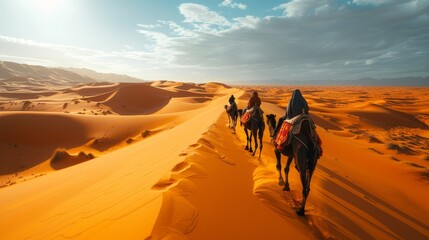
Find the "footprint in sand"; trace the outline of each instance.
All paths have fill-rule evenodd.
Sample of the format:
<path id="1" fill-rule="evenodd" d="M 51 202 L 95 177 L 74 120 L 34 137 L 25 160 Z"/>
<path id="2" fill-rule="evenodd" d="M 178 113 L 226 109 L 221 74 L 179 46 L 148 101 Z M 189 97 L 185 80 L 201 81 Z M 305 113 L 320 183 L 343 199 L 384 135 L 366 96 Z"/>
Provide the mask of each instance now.
<path id="1" fill-rule="evenodd" d="M 202 138 L 197 142 L 200 143 L 202 145 L 207 147 L 213 150 L 215 150 L 215 146 L 206 139 Z"/>
<path id="2" fill-rule="evenodd" d="M 224 162 L 229 165 L 233 166 L 237 164 L 232 160 L 228 158 L 224 155 L 219 155 L 219 158 Z"/>
<path id="3" fill-rule="evenodd" d="M 301 205 L 300 201 L 296 200 L 292 191 L 286 191 L 282 193 L 282 197 L 287 203 L 291 208 L 295 209 L 299 209 L 300 205 Z"/>
<path id="4" fill-rule="evenodd" d="M 188 149 L 191 150 L 193 150 L 198 148 L 202 145 L 201 144 L 195 143 L 196 144 L 189 145 Z"/>
<path id="5" fill-rule="evenodd" d="M 161 180 L 156 183 L 151 189 L 154 190 L 167 190 L 173 186 L 178 182 L 176 179 L 170 178 L 168 180 L 164 179 Z"/>
<path id="6" fill-rule="evenodd" d="M 171 171 L 174 173 L 179 173 L 184 171 L 189 168 L 190 168 L 191 164 L 187 162 L 181 162 L 175 165 Z"/>

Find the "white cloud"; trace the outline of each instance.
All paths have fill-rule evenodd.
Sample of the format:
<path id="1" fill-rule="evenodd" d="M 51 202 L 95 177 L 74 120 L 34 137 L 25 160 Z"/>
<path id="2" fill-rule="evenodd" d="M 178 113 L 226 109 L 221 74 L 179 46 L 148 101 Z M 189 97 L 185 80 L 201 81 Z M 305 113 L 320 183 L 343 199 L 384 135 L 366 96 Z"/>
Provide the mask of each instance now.
<path id="1" fill-rule="evenodd" d="M 142 34 L 151 39 L 155 41 L 157 45 L 165 45 L 167 41 L 168 43 L 169 37 L 164 34 L 160 32 L 148 30 L 138 29 L 137 32 Z"/>
<path id="2" fill-rule="evenodd" d="M 140 27 L 146 29 L 152 29 L 161 27 L 161 25 L 159 24 L 136 24 Z"/>
<path id="3" fill-rule="evenodd" d="M 408 21 L 404 22 L 397 18 L 404 6 L 400 3 L 365 9 L 357 9 L 349 4 L 340 5 L 336 2 L 329 0 L 315 1 L 295 0 L 281 6 L 286 17 L 261 17 L 249 16 L 228 20 L 229 24 L 214 34 L 205 34 L 217 27 L 212 24 L 194 24 L 186 29 L 195 32 L 187 37 L 171 37 L 167 49 L 175 56 L 170 63 L 180 67 L 191 67 L 196 71 L 202 71 L 208 75 L 238 79 L 285 78 L 301 79 L 358 78 L 363 76 L 388 77 L 407 71 L 416 74 L 429 74 L 425 58 L 429 58 L 429 40 L 423 31 L 429 23 L 429 19 L 426 12 L 427 8 L 408 7 L 406 14 Z M 177 24 L 179 29 L 184 27 Z M 208 27 L 203 31 L 202 26 Z"/>
<path id="4" fill-rule="evenodd" d="M 256 28 L 258 23 L 262 20 L 258 17 L 252 16 L 247 16 L 245 17 L 235 18 L 233 19 L 234 21 L 232 29 L 249 28 Z"/>
<path id="5" fill-rule="evenodd" d="M 0 55 L 0 59 L 4 60 L 5 61 L 10 61 L 14 62 L 19 61 L 17 62 L 23 61 L 29 64 L 37 64 L 35 65 L 42 64 L 52 64 L 52 61 L 44 59 L 27 57 L 16 56 L 6 55 Z"/>
<path id="6" fill-rule="evenodd" d="M 93 50 L 89 49 L 72 46 L 63 45 L 57 44 L 53 44 L 38 42 L 31 40 L 6 36 L 0 36 L 0 41 L 7 42 L 15 44 L 45 48 L 61 51 L 67 53 L 72 53 L 70 52 L 78 53 L 78 55 L 83 56 L 101 55 L 104 53 L 101 51 Z"/>
<path id="7" fill-rule="evenodd" d="M 55 67 L 61 66 L 68 67 L 82 67 L 89 68 L 103 72 L 115 72 L 120 73 L 135 74 L 137 69 L 144 67 L 147 69 L 154 69 L 154 71 L 159 71 L 161 65 L 171 59 L 171 55 L 166 53 L 161 49 L 156 49 L 150 52 L 132 50 L 107 52 L 72 46 L 37 42 L 33 40 L 4 36 L 0 36 L 0 59 L 25 63 Z"/>
<path id="8" fill-rule="evenodd" d="M 236 3 L 232 1 L 234 0 L 225 0 L 220 4 L 219 5 L 219 6 L 233 8 L 240 8 L 238 9 L 245 10 L 247 7 L 247 5 L 243 3 Z"/>
<path id="9" fill-rule="evenodd" d="M 191 30 L 181 26 L 173 21 L 166 21 L 158 20 L 158 22 L 168 26 L 176 35 L 186 37 L 194 37 L 199 35 L 195 32 Z"/>
<path id="10" fill-rule="evenodd" d="M 390 52 L 385 53 L 380 55 L 367 60 L 365 62 L 366 65 L 371 65 L 380 61 L 388 59 L 395 58 L 393 57 L 397 54 L 394 52 L 388 51 Z"/>
<path id="11" fill-rule="evenodd" d="M 314 15 L 321 12 L 326 11 L 329 7 L 331 5 L 329 0 L 293 0 L 287 3 L 284 3 L 274 8 L 274 10 L 282 10 L 284 15 L 288 17 L 301 17 L 305 16 Z"/>
<path id="12" fill-rule="evenodd" d="M 216 12 L 214 11 L 210 11 L 208 7 L 205 6 L 200 4 L 188 3 L 184 3 L 179 6 L 179 10 L 180 12 L 185 18 L 184 22 L 189 23 L 204 24 L 208 25 L 229 26 L 230 22 L 224 17 L 220 15 Z"/>
<path id="13" fill-rule="evenodd" d="M 353 0 L 352 3 L 359 5 L 380 5 L 380 4 L 392 2 L 392 0 Z"/>

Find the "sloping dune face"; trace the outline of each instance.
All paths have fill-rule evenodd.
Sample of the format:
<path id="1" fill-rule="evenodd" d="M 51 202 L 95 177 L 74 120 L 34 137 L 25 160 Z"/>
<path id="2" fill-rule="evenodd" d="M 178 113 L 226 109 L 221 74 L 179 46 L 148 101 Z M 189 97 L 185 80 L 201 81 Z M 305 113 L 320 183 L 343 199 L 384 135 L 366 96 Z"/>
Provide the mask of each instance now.
<path id="1" fill-rule="evenodd" d="M 214 96 L 203 87 L 197 85 L 172 82 L 163 82 L 158 88 L 156 83 L 147 82 L 137 83 L 101 83 L 79 84 L 69 87 L 65 86 L 61 88 L 41 84 L 39 79 L 24 77 L 13 77 L 2 81 L 4 89 L 0 91 L 0 128 L 1 133 L 0 142 L 3 147 L 0 171 L 0 185 L 5 186 L 55 170 L 53 159 L 63 151 L 65 155 L 71 155 L 67 158 L 86 159 L 78 156 L 86 156 L 90 155 L 89 160 L 123 147 L 128 146 L 187 120 L 187 116 L 211 102 Z M 34 72 L 27 69 L 32 67 L 1 63 L 6 67 L 13 68 L 13 72 L 17 72 L 30 74 Z M 72 166 L 83 161 L 69 161 L 64 158 L 62 166 Z M 52 69 L 38 69 L 39 75 L 51 73 Z M 225 86 L 214 84 L 209 90 L 223 89 Z M 64 75 L 65 70 L 55 71 Z"/>
<path id="2" fill-rule="evenodd" d="M 139 84 L 140 85 L 133 84 L 131 85 L 123 86 L 111 94 L 111 96 L 101 103 L 111 108 L 113 112 L 123 115 L 146 114 L 150 114 L 155 112 L 167 105 L 170 100 L 175 94 L 175 93 L 147 85 Z"/>
<path id="3" fill-rule="evenodd" d="M 5 133 L 0 138 L 1 155 L 1 172 L 0 205 L 5 206 L 0 209 L 0 215 L 10 220 L 0 223 L 0 239 L 40 239 L 52 237 L 103 239 L 119 238 L 132 239 L 140 239 L 149 236 L 158 215 L 163 198 L 163 191 L 155 188 L 156 183 L 182 158 L 183 150 L 197 141 L 210 125 L 214 123 L 222 112 L 229 96 L 242 91 L 211 83 L 209 88 L 192 84 L 179 84 L 172 82 L 164 82 L 160 87 L 150 86 L 153 83 L 85 84 L 58 90 L 53 95 L 21 100 L 6 100 L 2 102 L 3 110 L 0 114 L 0 130 Z M 22 198 L 22 193 L 36 197 L 29 202 Z M 33 91 L 27 86 L 28 91 Z"/>

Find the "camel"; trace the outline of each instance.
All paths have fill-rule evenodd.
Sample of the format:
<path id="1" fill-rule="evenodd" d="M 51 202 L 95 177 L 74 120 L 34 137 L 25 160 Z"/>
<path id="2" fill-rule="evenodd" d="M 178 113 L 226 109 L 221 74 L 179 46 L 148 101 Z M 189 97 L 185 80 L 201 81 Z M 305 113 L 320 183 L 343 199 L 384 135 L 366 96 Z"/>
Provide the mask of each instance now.
<path id="1" fill-rule="evenodd" d="M 302 120 L 300 133 L 295 135 L 290 132 L 292 138 L 291 143 L 279 150 L 276 146 L 275 150 L 274 150 L 277 162 L 276 167 L 279 173 L 279 184 L 280 186 L 284 185 L 283 190 L 286 191 L 290 191 L 288 176 L 290 164 L 294 158 L 296 167 L 299 173 L 302 186 L 302 190 L 303 200 L 300 207 L 297 211 L 297 214 L 301 216 L 305 215 L 305 206 L 310 190 L 310 182 L 315 169 L 320 152 L 317 147 L 317 144 L 312 136 L 312 130 L 311 128 L 313 123 L 310 123 L 311 119 L 307 118 Z M 267 118 L 267 123 L 270 129 L 276 129 L 275 122 L 275 115 L 269 115 Z M 281 156 L 282 154 L 288 157 L 284 170 L 286 182 L 283 179 L 281 169 Z M 313 134 L 316 134 L 314 130 Z"/>
<path id="2" fill-rule="evenodd" d="M 228 105 L 224 105 L 224 108 L 228 116 L 228 127 L 233 129 L 234 134 L 237 122 L 238 116 L 238 112 L 237 105 L 234 103 L 233 105 L 229 107 Z M 232 122 L 232 126 L 231 124 Z"/>
<path id="3" fill-rule="evenodd" d="M 248 150 L 251 154 L 254 157 L 259 145 L 259 159 L 261 156 L 261 154 L 263 146 L 263 135 L 265 128 L 265 124 L 263 119 L 262 110 L 259 108 L 255 108 L 253 115 L 244 125 L 243 123 L 245 134 L 246 132 L 246 145 L 245 150 Z M 252 149 L 252 135 L 255 143 L 254 149 Z M 259 140 L 259 144 L 258 146 L 257 137 Z M 248 132 L 248 131 L 250 131 L 250 136 Z"/>

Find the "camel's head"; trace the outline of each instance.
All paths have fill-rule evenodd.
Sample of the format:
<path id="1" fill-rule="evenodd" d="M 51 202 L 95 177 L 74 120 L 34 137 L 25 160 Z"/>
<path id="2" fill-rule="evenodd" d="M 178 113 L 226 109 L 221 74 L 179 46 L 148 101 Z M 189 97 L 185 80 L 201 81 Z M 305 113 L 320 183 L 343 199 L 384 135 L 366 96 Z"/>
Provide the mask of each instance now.
<path id="1" fill-rule="evenodd" d="M 269 120 L 274 119 L 275 121 L 276 115 L 274 114 L 267 114 L 266 117 L 267 121 L 271 121 Z"/>

